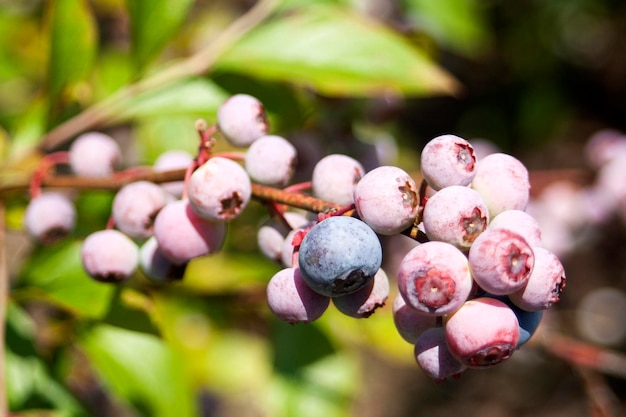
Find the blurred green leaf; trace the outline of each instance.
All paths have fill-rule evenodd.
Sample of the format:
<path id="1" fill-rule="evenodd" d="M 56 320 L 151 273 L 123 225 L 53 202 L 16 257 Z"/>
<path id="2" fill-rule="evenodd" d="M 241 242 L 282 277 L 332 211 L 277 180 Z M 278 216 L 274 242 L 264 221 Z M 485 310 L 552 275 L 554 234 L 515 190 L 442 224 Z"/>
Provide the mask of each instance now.
<path id="1" fill-rule="evenodd" d="M 139 71 L 143 71 L 146 65 L 159 53 L 180 27 L 184 21 L 194 0 L 126 0 L 131 23 L 131 37 L 133 57 Z"/>
<path id="2" fill-rule="evenodd" d="M 214 118 L 218 108 L 224 100 L 228 97 L 228 93 L 206 78 L 193 78 L 180 81 L 161 89 L 149 91 L 139 95 L 130 100 L 121 108 L 116 116 L 116 121 L 153 117 L 187 116 L 197 118 L 201 117 L 209 119 Z"/>
<path id="3" fill-rule="evenodd" d="M 408 9 L 407 13 L 416 25 L 418 29 L 427 33 L 434 38 L 439 44 L 444 45 L 462 54 L 473 56 L 482 53 L 490 45 L 491 39 L 484 13 L 484 6 L 478 0 L 405 0 Z"/>
<path id="4" fill-rule="evenodd" d="M 92 318 L 99 318 L 106 314 L 115 290 L 114 286 L 96 282 L 84 272 L 80 256 L 81 242 L 77 241 L 67 241 L 48 247 L 42 247 L 31 256 L 21 274 L 18 286 L 14 291 L 16 296 L 42 298 L 69 310 L 76 314 Z"/>
<path id="5" fill-rule="evenodd" d="M 14 132 L 11 139 L 8 158 L 8 162 L 15 162 L 28 154 L 36 147 L 45 131 L 47 119 L 47 102 L 43 99 L 36 99 L 30 105 L 20 116 L 16 123 Z"/>
<path id="6" fill-rule="evenodd" d="M 191 417 L 195 415 L 194 392 L 189 381 L 185 378 L 184 359 L 173 351 L 161 340 L 155 336 L 122 329 L 107 325 L 101 324 L 91 329 L 82 339 L 80 344 L 97 372 L 109 388 L 117 396 L 153 417 Z"/>
<path id="7" fill-rule="evenodd" d="M 50 4 L 50 45 L 49 72 L 49 94 L 53 101 L 64 88 L 85 78 L 92 66 L 96 52 L 97 44 L 97 36 L 96 23 L 89 6 L 87 0 L 53 0 Z"/>
<path id="8" fill-rule="evenodd" d="M 270 404 L 271 411 L 270 415 L 286 417 L 314 417 L 318 416 L 333 417 L 347 417 L 351 415 L 351 408 L 357 389 L 361 384 L 357 357 L 344 351 L 340 351 L 333 354 L 324 356 L 302 368 L 297 377 L 277 374 L 268 389 L 268 400 Z"/>
<path id="9" fill-rule="evenodd" d="M 7 308 L 5 361 L 6 390 L 10 411 L 20 411 L 26 408 L 34 408 L 58 410 L 56 416 L 86 416 L 85 412 L 74 397 L 58 382 L 49 373 L 44 362 L 37 355 L 34 337 L 34 324 L 28 315 L 14 303 L 9 303 Z"/>
<path id="10" fill-rule="evenodd" d="M 317 324 L 313 323 L 309 325 L 291 325 L 274 319 L 273 324 L 272 342 L 274 349 L 274 367 L 279 372 L 288 375 L 294 375 L 301 371 L 302 368 L 318 360 L 323 357 L 334 353 L 335 349 L 325 333 L 320 330 Z"/>
<path id="11" fill-rule="evenodd" d="M 395 32 L 344 8 L 312 5 L 281 16 L 253 30 L 236 43 L 218 59 L 216 70 L 243 73 L 264 79 L 290 82 L 307 87 L 313 87 L 323 94 L 331 96 L 375 96 L 383 94 L 415 95 L 453 94 L 458 88 L 456 80 L 421 51 Z"/>

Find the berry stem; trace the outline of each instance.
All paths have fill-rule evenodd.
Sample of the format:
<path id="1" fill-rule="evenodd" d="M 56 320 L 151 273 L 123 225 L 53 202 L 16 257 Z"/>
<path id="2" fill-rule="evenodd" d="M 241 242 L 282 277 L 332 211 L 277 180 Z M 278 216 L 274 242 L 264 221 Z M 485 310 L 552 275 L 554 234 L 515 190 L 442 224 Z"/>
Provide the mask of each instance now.
<path id="1" fill-rule="evenodd" d="M 40 195 L 42 183 L 44 179 L 57 164 L 65 164 L 69 162 L 69 153 L 66 151 L 60 151 L 48 154 L 42 157 L 37 168 L 33 174 L 30 184 L 29 191 L 31 199 Z"/>

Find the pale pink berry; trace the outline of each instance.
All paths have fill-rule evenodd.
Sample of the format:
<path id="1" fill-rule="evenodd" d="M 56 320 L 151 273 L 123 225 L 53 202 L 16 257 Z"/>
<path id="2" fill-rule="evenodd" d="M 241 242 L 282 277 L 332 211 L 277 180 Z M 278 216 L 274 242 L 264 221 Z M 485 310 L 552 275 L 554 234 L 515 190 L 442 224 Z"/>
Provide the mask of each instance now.
<path id="1" fill-rule="evenodd" d="M 276 317 L 283 321 L 293 324 L 300 323 L 308 323 L 320 318 L 328 307 L 330 302 L 330 298 L 313 291 L 306 283 L 301 276 L 299 268 L 290 268 L 281 269 L 270 279 L 266 288 L 266 293 L 268 305 L 270 309 Z"/>
<path id="2" fill-rule="evenodd" d="M 284 186 L 290 181 L 297 163 L 297 154 L 296 149 L 291 143 L 281 136 L 271 135 L 267 135 L 261 137 L 252 143 L 246 152 L 245 157 L 245 168 L 252 180 L 258 183 L 275 186 Z"/>
<path id="3" fill-rule="evenodd" d="M 364 175 L 365 171 L 361 163 L 355 159 L 349 156 L 341 154 L 330 154 L 317 161 L 313 169 L 311 177 L 311 182 L 312 192 L 314 196 L 320 199 L 342 205 L 348 205 L 354 203 L 354 192 L 356 185 Z"/>
<path id="4" fill-rule="evenodd" d="M 445 327 L 447 345 L 452 355 L 461 363 L 471 368 L 483 368 L 496 365 L 511 357 L 517 346 L 519 338 L 519 324 L 515 313 L 503 302 L 494 298 L 480 297 L 465 302 L 448 320 Z"/>
<path id="5" fill-rule="evenodd" d="M 188 263 L 184 263 L 179 265 L 174 263 L 165 256 L 159 248 L 156 237 L 152 236 L 143 243 L 139 249 L 139 266 L 141 270 L 149 280 L 158 283 L 164 283 L 179 280 L 183 278 Z"/>
<path id="6" fill-rule="evenodd" d="M 456 247 L 448 243 L 436 241 L 431 241 L 419 245 L 408 252 L 401 262 L 398 272 L 398 286 L 400 293 L 408 305 L 425 313 L 433 315 L 443 315 L 452 313 L 462 305 L 468 297 L 472 288 L 472 281 L 468 262 L 466 256 Z"/>
<path id="7" fill-rule="evenodd" d="M 77 137 L 71 145 L 69 149 L 69 163 L 72 170 L 77 176 L 92 177 L 105 177 L 111 175 L 121 162 L 121 150 L 118 144 L 111 136 L 97 132 L 88 132 Z"/>
<path id="8" fill-rule="evenodd" d="M 127 236 L 118 230 L 110 229 L 98 231 L 90 234 L 84 241 L 81 248 L 81 258 L 83 266 L 88 275 L 97 281 L 115 283 L 128 280 L 138 267 L 139 255 L 139 251 L 137 245 Z"/>
<path id="9" fill-rule="evenodd" d="M 442 382 L 451 377 L 458 378 L 462 372 L 466 370 L 467 366 L 458 361 L 450 352 L 446 340 L 446 330 L 442 327 L 433 327 L 420 334 L 416 341 L 414 348 L 414 356 L 420 368 L 432 379 L 438 383 Z"/>
<path id="10" fill-rule="evenodd" d="M 485 230 L 474 242 L 469 251 L 468 258 L 474 280 L 484 290 L 495 295 L 503 295 L 512 293 L 524 287 L 528 281 L 534 266 L 535 258 L 533 250 L 526 240 L 519 234 L 507 229 L 496 228 Z"/>
<path id="11" fill-rule="evenodd" d="M 194 157 L 192 154 L 184 150 L 180 150 L 172 149 L 164 152 L 158 156 L 153 165 L 153 169 L 157 172 L 163 172 L 167 171 L 187 168 L 192 164 Z M 184 192 L 184 181 L 173 181 L 159 184 L 164 188 L 164 190 L 177 198 L 181 198 Z"/>
<path id="12" fill-rule="evenodd" d="M 392 308 L 392 313 L 395 327 L 401 337 L 406 341 L 413 344 L 417 341 L 418 336 L 428 329 L 436 326 L 436 322 L 437 318 L 429 314 L 426 314 L 422 311 L 416 309 L 407 304 L 401 294 L 396 294 Z"/>
<path id="13" fill-rule="evenodd" d="M 333 303 L 338 310 L 351 317 L 358 318 L 366 318 L 370 316 L 379 308 L 384 306 L 389 294 L 389 280 L 387 275 L 384 270 L 379 269 L 372 280 L 369 281 L 364 287 L 353 293 L 332 298 Z"/>
<path id="14" fill-rule="evenodd" d="M 166 205 L 158 214 L 154 223 L 154 235 L 158 243 L 159 249 L 174 264 L 181 265 L 194 258 L 213 253 L 220 250 L 225 240 L 227 227 L 225 222 L 212 222 L 201 217 L 191 208 L 187 200 L 177 200 Z"/>
<path id="15" fill-rule="evenodd" d="M 537 220 L 527 212 L 520 210 L 505 210 L 490 220 L 489 228 L 501 228 L 510 230 L 519 234 L 528 242 L 530 246 L 540 246 L 542 241 L 541 229 Z"/>
<path id="16" fill-rule="evenodd" d="M 154 219 L 160 210 L 166 205 L 170 198 L 166 191 L 157 184 L 147 181 L 135 181 L 124 186 L 116 193 L 112 205 L 112 216 L 118 229 L 133 238 L 141 239 L 145 239 L 152 236 Z"/>
<path id="17" fill-rule="evenodd" d="M 469 187 L 457 185 L 453 185 L 441 189 L 429 198 L 424 208 L 423 215 L 423 222 L 425 231 L 429 239 L 450 243 L 462 250 L 468 249 L 479 235 L 487 228 L 489 221 L 489 213 L 486 205 L 480 194 Z"/>
<path id="18" fill-rule="evenodd" d="M 251 196 L 251 180 L 243 167 L 232 160 L 222 157 L 213 157 L 193 172 L 189 179 L 188 188 L 188 196 L 190 205 L 199 216 L 211 221 L 228 221 L 238 217 L 247 205 Z"/>
<path id="19" fill-rule="evenodd" d="M 29 235 L 40 243 L 47 245 L 52 244 L 67 236 L 73 231 L 76 221 L 76 210 L 72 201 L 66 195 L 56 192 L 51 191 L 43 193 L 29 201 L 24 214 L 24 226 Z"/>
<path id="20" fill-rule="evenodd" d="M 451 185 L 468 185 L 473 179 L 475 172 L 476 157 L 472 145 L 466 140 L 460 137 L 449 134 L 445 134 L 437 137 L 429 141 L 422 150 L 421 155 L 421 171 L 424 178 L 433 189 L 438 190 Z"/>
<path id="21" fill-rule="evenodd" d="M 480 193 L 488 207 L 491 219 L 502 211 L 512 209 L 525 210 L 530 198 L 530 186 L 528 170 L 521 161 L 510 155 L 503 153 L 495 153 L 486 156 L 477 162 L 475 175 L 470 186 Z"/>
<path id="22" fill-rule="evenodd" d="M 220 132 L 230 144 L 236 147 L 246 147 L 252 144 L 254 141 L 267 133 L 269 129 L 269 125 L 265 109 L 262 103 L 255 97 L 245 94 L 235 94 L 224 101 L 217 111 L 217 124 Z"/>
<path id="23" fill-rule="evenodd" d="M 354 201 L 359 217 L 376 232 L 385 235 L 391 235 L 399 233 L 411 226 L 414 222 L 418 212 L 419 204 L 418 190 L 414 181 L 410 175 L 400 168 L 392 166 L 381 166 L 370 171 L 358 182 L 354 191 Z"/>
<path id="24" fill-rule="evenodd" d="M 542 247 L 533 247 L 535 262 L 534 267 L 526 284 L 523 288 L 509 295 L 510 300 L 516 305 L 521 308 L 528 311 L 534 311 L 547 309 L 555 303 L 559 301 L 561 292 L 565 286 L 566 278 L 564 268 L 558 257 L 551 251 Z"/>

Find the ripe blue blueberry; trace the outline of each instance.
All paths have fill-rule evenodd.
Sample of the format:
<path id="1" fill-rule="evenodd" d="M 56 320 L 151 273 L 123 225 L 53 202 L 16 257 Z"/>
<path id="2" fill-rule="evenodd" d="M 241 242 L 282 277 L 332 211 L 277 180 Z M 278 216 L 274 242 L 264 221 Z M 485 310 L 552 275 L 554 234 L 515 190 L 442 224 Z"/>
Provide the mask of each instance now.
<path id="1" fill-rule="evenodd" d="M 355 218 L 346 216 L 333 216 L 318 223 L 310 229 L 302 241 L 299 250 L 299 264 L 303 278 L 314 291 L 331 297 L 349 294 L 355 292 L 367 284 L 374 276 L 382 264 L 382 248 L 377 235 L 367 224 Z"/>

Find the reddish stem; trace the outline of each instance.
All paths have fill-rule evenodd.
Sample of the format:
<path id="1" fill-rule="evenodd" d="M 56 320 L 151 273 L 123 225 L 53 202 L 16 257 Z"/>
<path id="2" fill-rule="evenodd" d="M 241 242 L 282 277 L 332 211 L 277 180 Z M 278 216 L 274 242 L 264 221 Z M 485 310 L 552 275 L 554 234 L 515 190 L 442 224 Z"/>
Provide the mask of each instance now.
<path id="1" fill-rule="evenodd" d="M 30 198 L 32 199 L 40 195 L 41 193 L 42 184 L 45 178 L 54 167 L 59 164 L 65 164 L 69 163 L 69 152 L 65 151 L 58 151 L 46 155 L 42 157 L 37 168 L 33 174 L 30 184 L 29 189 Z"/>

